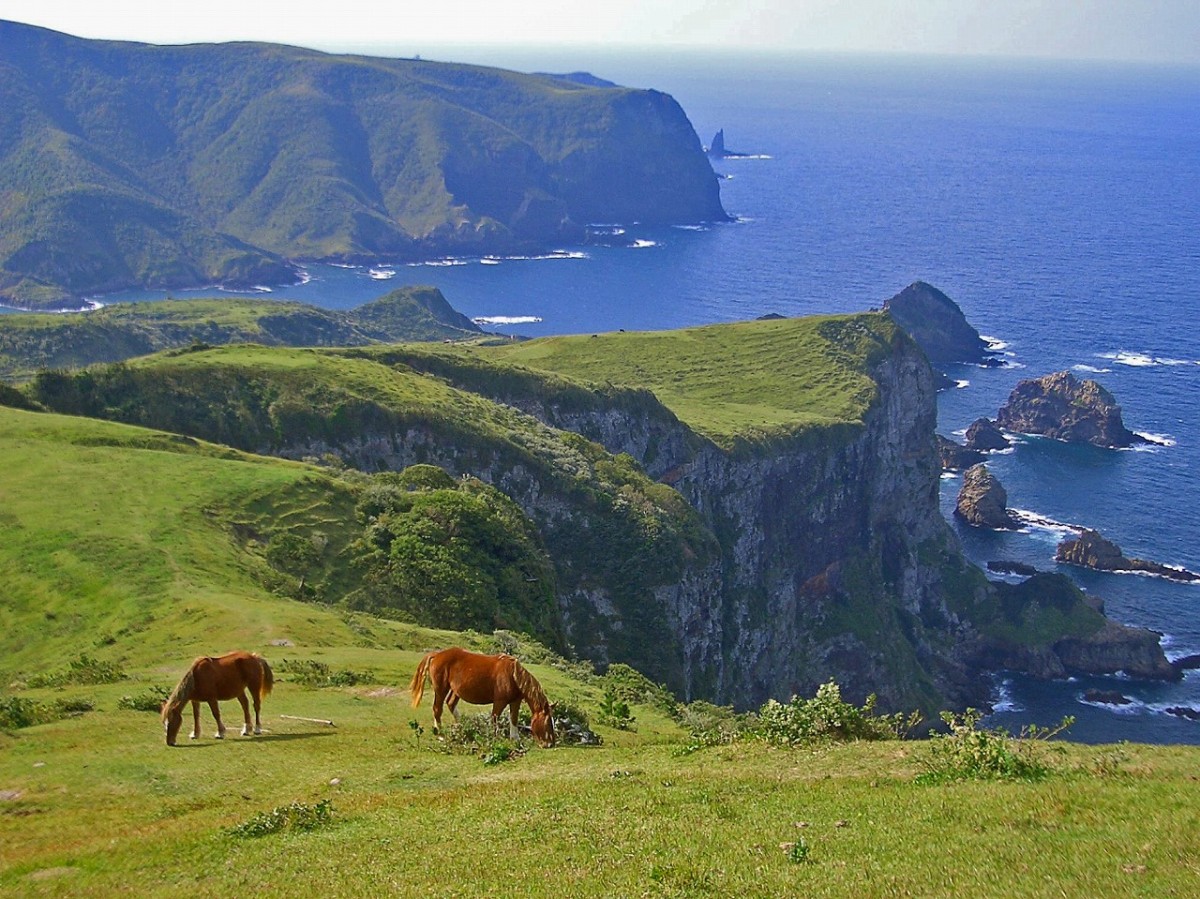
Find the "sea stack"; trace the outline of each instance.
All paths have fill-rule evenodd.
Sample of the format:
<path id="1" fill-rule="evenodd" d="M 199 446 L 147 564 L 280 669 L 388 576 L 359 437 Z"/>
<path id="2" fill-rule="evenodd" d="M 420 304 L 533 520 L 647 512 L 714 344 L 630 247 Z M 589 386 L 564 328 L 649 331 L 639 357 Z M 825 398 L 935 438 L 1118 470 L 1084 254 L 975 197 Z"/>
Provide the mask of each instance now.
<path id="1" fill-rule="evenodd" d="M 1000 364 L 977 331 L 967 321 L 960 308 L 945 293 L 923 281 L 916 281 L 884 303 L 884 310 L 890 313 L 894 321 L 917 342 L 932 364 L 965 363 L 994 366 Z"/>
<path id="2" fill-rule="evenodd" d="M 1007 494 L 1000 482 L 988 470 L 985 464 L 977 464 L 968 469 L 964 474 L 962 487 L 956 503 L 955 514 L 971 526 L 1001 530 L 1018 529 L 1019 524 L 1007 509 Z"/>
<path id="3" fill-rule="evenodd" d="M 1040 435 L 1075 443 L 1088 443 L 1099 447 L 1123 448 L 1149 441 L 1127 429 L 1123 423 L 1121 409 L 1112 394 L 1094 380 L 1079 380 L 1068 371 L 1061 371 L 1038 378 L 1020 381 L 997 416 L 997 424 L 1002 428 L 1021 433 Z"/>

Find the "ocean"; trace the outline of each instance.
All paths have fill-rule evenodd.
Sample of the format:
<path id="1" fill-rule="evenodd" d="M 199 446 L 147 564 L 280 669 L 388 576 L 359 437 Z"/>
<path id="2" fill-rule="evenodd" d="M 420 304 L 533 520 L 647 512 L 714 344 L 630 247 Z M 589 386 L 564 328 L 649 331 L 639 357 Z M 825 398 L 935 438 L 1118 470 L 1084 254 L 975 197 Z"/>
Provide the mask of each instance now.
<path id="1" fill-rule="evenodd" d="M 961 385 L 939 396 L 939 431 L 955 437 L 976 417 L 994 415 L 1018 380 L 1064 369 L 1095 378 L 1114 393 L 1132 430 L 1161 436 L 1166 445 L 1117 452 L 1028 437 L 988 462 L 1015 506 L 1052 522 L 1096 528 L 1131 555 L 1200 571 L 1200 347 L 1195 319 L 1200 310 L 1200 69 L 1088 63 L 821 55 L 755 56 L 589 51 L 558 52 L 448 48 L 425 56 L 536 71 L 586 71 L 623 84 L 665 90 L 679 100 L 705 144 L 723 127 L 727 147 L 749 155 L 717 162 L 724 204 L 733 222 L 610 229 L 605 246 L 567 247 L 537 259 L 458 259 L 408 267 L 383 258 L 369 269 L 310 265 L 306 284 L 272 288 L 268 295 L 346 309 L 405 284 L 436 284 L 455 307 L 500 332 L 530 335 L 668 328 L 781 314 L 798 315 L 874 308 L 918 278 L 943 289 L 1004 353 L 1004 368 L 958 367 L 948 373 Z M 1017 676 L 997 677 L 994 723 L 1012 729 L 1077 717 L 1067 736 L 1078 741 L 1200 742 L 1200 723 L 1166 713 L 1173 706 L 1200 709 L 1200 670 L 1176 684 L 1147 684 L 1118 676 L 1041 683 Z M 1200 588 L 1142 576 L 1098 573 L 1056 566 L 1052 556 L 1063 531 L 1053 525 L 1004 534 L 976 531 L 951 521 L 971 560 L 1015 559 L 1069 574 L 1119 621 L 1160 630 L 1170 658 L 1200 652 Z M 1119 708 L 1083 702 L 1088 687 L 1119 691 L 1132 702 Z M 961 480 L 942 480 L 943 508 L 949 514 Z M 100 301 L 159 299 L 164 293 L 127 292 Z M 405 48 L 373 48 L 381 55 L 408 55 Z"/>

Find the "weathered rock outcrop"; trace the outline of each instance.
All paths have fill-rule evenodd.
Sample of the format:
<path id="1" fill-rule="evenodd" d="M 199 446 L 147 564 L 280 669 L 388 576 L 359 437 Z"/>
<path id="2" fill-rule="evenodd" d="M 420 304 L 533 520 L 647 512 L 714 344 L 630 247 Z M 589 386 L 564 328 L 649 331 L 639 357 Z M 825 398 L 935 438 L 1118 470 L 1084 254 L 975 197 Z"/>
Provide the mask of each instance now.
<path id="1" fill-rule="evenodd" d="M 917 281 L 885 302 L 884 309 L 890 313 L 897 324 L 911 336 L 925 352 L 931 363 L 938 365 L 950 363 L 969 363 L 983 365 L 998 365 L 999 361 L 989 350 L 987 344 L 967 321 L 960 308 L 945 293 L 922 281 Z"/>
<path id="2" fill-rule="evenodd" d="M 1040 573 L 1017 585 L 994 583 L 1000 616 L 990 620 L 978 619 L 982 636 L 978 644 L 978 665 L 1016 670 L 1044 679 L 1058 679 L 1073 674 L 1109 674 L 1121 672 L 1140 679 L 1177 680 L 1182 673 L 1167 660 L 1160 644 L 1160 634 L 1147 629 L 1120 624 L 1104 617 L 1102 602 L 1082 592 L 1069 578 L 1058 573 Z"/>
<path id="3" fill-rule="evenodd" d="M 985 464 L 972 465 L 964 474 L 962 486 L 955 507 L 955 514 L 971 526 L 1002 530 L 1019 528 L 1019 524 L 1007 509 L 1007 493 L 999 481 L 988 470 Z"/>
<path id="4" fill-rule="evenodd" d="M 979 418 L 969 425 L 965 434 L 965 446 L 969 449 L 984 452 L 1000 450 L 1010 447 L 1011 443 L 993 421 L 986 418 Z"/>
<path id="5" fill-rule="evenodd" d="M 1039 573 L 1035 566 L 1015 560 L 989 560 L 986 565 L 988 571 L 1000 574 L 1008 574 L 1023 577 L 1030 577 Z"/>
<path id="6" fill-rule="evenodd" d="M 1122 672 L 1136 678 L 1160 680 L 1177 680 L 1181 674 L 1166 660 L 1161 648 L 1159 634 L 1150 630 L 1125 626 L 1113 621 L 1106 621 L 1101 629 L 1086 636 L 1064 638 L 1054 643 L 1053 649 L 1068 673 L 1106 674 Z"/>
<path id="7" fill-rule="evenodd" d="M 966 447 L 939 434 L 937 438 L 937 444 L 943 470 L 948 471 L 961 471 L 983 462 L 985 457 L 981 452 Z"/>
<path id="8" fill-rule="evenodd" d="M 1070 371 L 1061 371 L 1038 378 L 1020 381 L 998 414 L 997 422 L 1000 427 L 1020 433 L 1041 435 L 1068 442 L 1087 443 L 1101 447 L 1122 448 L 1149 441 L 1127 429 L 1122 420 L 1121 409 L 1112 394 L 1094 380 L 1079 380 Z"/>
<path id="9" fill-rule="evenodd" d="M 1200 581 L 1200 575 L 1185 569 L 1168 566 L 1160 563 L 1125 556 L 1120 547 L 1093 530 L 1084 529 L 1075 537 L 1064 540 L 1058 545 L 1055 557 L 1056 561 L 1101 571 L 1122 572 L 1138 572 L 1187 583 Z"/>

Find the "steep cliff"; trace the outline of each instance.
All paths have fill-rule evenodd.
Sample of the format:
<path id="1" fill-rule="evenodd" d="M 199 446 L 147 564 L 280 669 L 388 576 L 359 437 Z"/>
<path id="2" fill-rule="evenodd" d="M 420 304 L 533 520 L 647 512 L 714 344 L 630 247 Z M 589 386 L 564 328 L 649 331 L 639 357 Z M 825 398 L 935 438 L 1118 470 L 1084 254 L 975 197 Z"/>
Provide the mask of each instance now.
<path id="1" fill-rule="evenodd" d="M 499 346 L 414 345 L 331 350 L 220 349 L 158 357 L 78 375 L 46 374 L 34 383 L 34 394 L 52 408 L 139 422 L 294 458 L 336 456 L 362 471 L 396 470 L 420 461 L 479 477 L 513 498 L 537 526 L 556 571 L 563 631 L 580 656 L 601 662 L 626 661 L 682 693 L 748 707 L 836 679 L 856 702 L 874 691 L 888 709 L 981 706 L 988 700 L 986 672 L 1001 665 L 1051 674 L 1045 660 L 1111 666 L 1131 634 L 1106 635 L 1104 616 L 1075 593 L 1044 602 L 1037 590 L 1005 595 L 964 559 L 939 510 L 934 378 L 924 353 L 885 313 L 736 323 L 670 332 L 547 339 Z M 1140 634 L 1136 652 L 1154 654 L 1154 638 Z"/>

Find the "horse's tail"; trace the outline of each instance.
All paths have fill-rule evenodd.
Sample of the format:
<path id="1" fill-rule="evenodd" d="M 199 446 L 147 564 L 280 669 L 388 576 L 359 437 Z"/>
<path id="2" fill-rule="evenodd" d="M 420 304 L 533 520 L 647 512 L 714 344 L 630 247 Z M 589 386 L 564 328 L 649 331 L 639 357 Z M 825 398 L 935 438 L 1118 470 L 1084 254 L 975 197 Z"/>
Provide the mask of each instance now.
<path id="1" fill-rule="evenodd" d="M 410 683 L 409 689 L 412 700 L 412 707 L 417 708 L 422 700 L 425 684 L 428 673 L 431 660 L 435 652 L 430 652 L 423 657 L 418 666 Z"/>
<path id="2" fill-rule="evenodd" d="M 549 703 L 537 679 L 517 660 L 513 658 L 513 678 L 519 690 L 533 712 L 547 709 Z"/>
<path id="3" fill-rule="evenodd" d="M 268 695 L 272 692 L 274 681 L 273 672 L 269 664 L 266 659 L 256 654 L 255 658 L 260 665 L 261 673 L 258 695 L 260 702 Z"/>
<path id="4" fill-rule="evenodd" d="M 184 705 L 192 696 L 195 690 L 195 671 L 198 665 L 205 659 L 201 657 L 195 660 L 178 683 L 162 707 L 162 717 L 165 722 L 169 713 Z"/>

